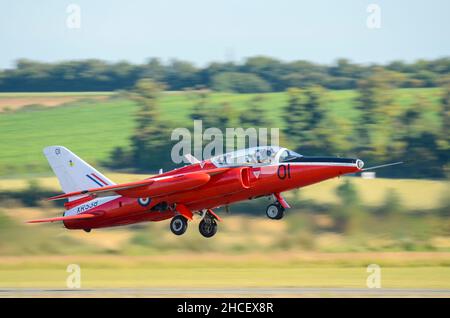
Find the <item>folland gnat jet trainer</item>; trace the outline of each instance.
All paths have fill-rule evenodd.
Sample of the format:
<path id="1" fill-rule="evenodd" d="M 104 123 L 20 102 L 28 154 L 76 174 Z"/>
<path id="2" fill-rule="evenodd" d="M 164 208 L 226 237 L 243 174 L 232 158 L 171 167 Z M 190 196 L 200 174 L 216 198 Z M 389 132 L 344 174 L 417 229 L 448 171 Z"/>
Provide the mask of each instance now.
<path id="1" fill-rule="evenodd" d="M 267 206 L 266 213 L 267 217 L 279 221 L 290 206 L 282 196 L 282 192 L 306 186 L 339 176 L 363 171 L 364 162 L 360 159 L 332 157 L 311 157 L 303 156 L 285 148 L 269 146 L 250 148 L 224 154 L 201 162 L 188 154 L 187 158 L 191 164 L 141 181 L 116 184 L 63 146 L 51 146 L 44 149 L 44 153 L 51 167 L 58 178 L 64 194 L 49 198 L 49 200 L 68 200 L 64 205 L 66 209 L 64 216 L 30 221 L 28 223 L 54 222 L 61 221 L 67 229 L 81 229 L 89 233 L 93 229 L 131 224 L 148 221 L 159 221 L 171 219 L 170 228 L 174 234 L 181 235 L 186 232 L 189 221 L 193 220 L 194 215 L 200 215 L 199 231 L 205 237 L 211 237 L 217 232 L 217 222 L 221 220 L 214 209 L 242 201 L 266 196 L 273 197 L 273 203 Z"/>

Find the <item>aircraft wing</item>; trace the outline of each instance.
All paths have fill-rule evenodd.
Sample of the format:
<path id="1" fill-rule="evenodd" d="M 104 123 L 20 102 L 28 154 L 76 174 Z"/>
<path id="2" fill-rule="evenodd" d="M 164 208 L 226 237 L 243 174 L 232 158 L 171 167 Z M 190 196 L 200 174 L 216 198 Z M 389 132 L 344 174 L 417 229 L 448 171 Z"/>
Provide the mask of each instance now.
<path id="1" fill-rule="evenodd" d="M 106 186 L 99 188 L 95 188 L 72 192 L 55 196 L 48 199 L 49 200 L 58 200 L 76 196 L 87 195 L 94 195 L 99 197 L 103 196 L 120 195 L 133 198 L 150 197 L 154 197 L 189 190 L 203 185 L 207 183 L 212 175 L 222 173 L 228 170 L 228 168 L 218 168 L 202 171 L 194 172 L 158 177 L 153 178 L 140 181 Z"/>
<path id="2" fill-rule="evenodd" d="M 75 215 L 68 216 L 56 217 L 52 218 L 40 219 L 35 220 L 27 221 L 27 223 L 38 223 L 53 222 L 62 221 L 75 220 L 79 220 L 90 219 L 95 217 L 99 215 L 97 215 L 87 213 Z"/>
<path id="3" fill-rule="evenodd" d="M 70 197 L 84 195 L 90 195 L 95 194 L 99 196 L 104 196 L 117 195 L 119 191 L 123 190 L 136 188 L 149 186 L 155 182 L 153 179 L 148 179 L 148 180 L 119 184 L 101 187 L 102 188 L 93 188 L 80 191 L 77 191 L 63 194 L 48 198 L 49 201 L 65 199 Z"/>

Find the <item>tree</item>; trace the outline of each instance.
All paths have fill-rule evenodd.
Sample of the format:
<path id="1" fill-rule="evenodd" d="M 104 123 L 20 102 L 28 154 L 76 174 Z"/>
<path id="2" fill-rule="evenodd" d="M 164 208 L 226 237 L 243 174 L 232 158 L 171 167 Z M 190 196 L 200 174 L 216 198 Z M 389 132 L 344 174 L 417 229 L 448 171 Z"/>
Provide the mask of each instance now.
<path id="1" fill-rule="evenodd" d="M 270 134 L 271 122 L 268 117 L 266 109 L 261 105 L 264 103 L 265 99 L 264 95 L 257 95 L 252 97 L 248 103 L 248 107 L 247 107 L 240 113 L 239 118 L 239 125 L 244 129 L 255 128 L 253 129 L 263 128 L 267 128 L 267 134 Z M 267 145 L 276 141 L 269 140 L 268 135 L 261 134 L 261 135 L 258 134 L 257 141 L 259 145 Z M 246 147 L 250 146 L 250 142 L 246 142 Z"/>
<path id="2" fill-rule="evenodd" d="M 379 68 L 375 68 L 373 75 L 366 79 L 359 81 L 358 88 L 357 108 L 360 112 L 360 116 L 357 128 L 358 139 L 359 145 L 356 147 L 360 155 L 375 156 L 385 158 L 388 152 L 388 148 L 391 143 L 392 136 L 396 133 L 391 129 L 394 127 L 393 122 L 398 114 L 399 109 L 398 105 L 394 101 L 392 85 L 390 83 L 388 74 L 383 70 Z"/>
<path id="3" fill-rule="evenodd" d="M 263 127 L 268 128 L 270 125 L 265 108 L 261 105 L 265 102 L 265 97 L 262 95 L 256 95 L 255 97 L 251 98 L 246 109 L 242 111 L 239 117 L 240 124 L 243 128 L 247 128 L 254 127 L 254 128 Z"/>
<path id="4" fill-rule="evenodd" d="M 360 203 L 359 201 L 359 197 L 356 189 L 353 183 L 350 182 L 349 179 L 345 179 L 345 181 L 336 188 L 336 196 L 340 198 L 342 205 L 347 206 L 352 206 Z"/>
<path id="5" fill-rule="evenodd" d="M 351 224 L 352 220 L 357 214 L 361 213 L 360 208 L 360 201 L 358 193 L 354 185 L 347 179 L 345 179 L 344 183 L 340 184 L 336 189 L 336 195 L 340 200 L 340 204 L 332 209 L 332 216 L 334 220 L 336 230 L 340 232 L 348 232 L 351 228 Z"/>
<path id="6" fill-rule="evenodd" d="M 197 101 L 194 106 L 190 115 L 190 117 L 193 121 L 196 120 L 201 120 L 203 129 L 214 128 L 218 128 L 224 133 L 233 121 L 234 117 L 234 112 L 233 108 L 230 103 L 224 102 L 217 106 L 210 105 L 209 95 L 208 91 L 204 90 L 197 91 Z"/>
<path id="7" fill-rule="evenodd" d="M 360 65 L 351 63 L 348 59 L 343 58 L 339 58 L 341 59 L 338 59 L 335 66 L 331 66 L 329 70 L 330 75 L 337 77 L 357 78 L 361 78 L 364 74 L 366 72 L 367 74 L 367 71 L 362 67 Z"/>
<path id="8" fill-rule="evenodd" d="M 200 90 L 196 92 L 196 100 L 190 116 L 193 122 L 201 120 L 202 122 L 202 129 L 205 130 L 209 128 L 217 128 L 221 129 L 223 125 L 227 125 L 227 118 L 224 118 L 225 114 L 226 113 L 222 113 L 220 117 L 216 115 L 221 112 L 213 109 L 209 99 L 209 92 L 206 90 Z M 203 150 L 208 141 L 203 138 L 203 131 L 199 131 L 200 137 L 197 133 L 193 136 L 194 140 L 202 140 L 202 144 L 194 142 L 193 147 L 194 154 L 203 153 Z M 193 126 L 192 130 L 195 134 L 196 131 Z"/>
<path id="9" fill-rule="evenodd" d="M 131 154 L 128 150 L 127 152 L 124 147 L 118 146 L 112 150 L 108 159 L 104 162 L 101 164 L 109 168 L 115 169 L 119 169 L 128 168 L 132 165 L 132 161 Z"/>
<path id="10" fill-rule="evenodd" d="M 450 148 L 450 86 L 450 82 L 445 85 L 443 89 L 444 91 L 443 96 L 441 99 L 440 112 L 441 124 L 438 141 L 439 154 L 443 168 L 443 175 L 449 177 L 450 175 L 450 159 L 448 155 Z"/>
<path id="11" fill-rule="evenodd" d="M 389 126 L 385 125 L 384 129 L 389 130 L 391 135 L 387 148 L 388 152 L 384 160 L 397 161 L 407 161 L 407 170 L 410 171 L 408 176 L 414 175 L 416 177 L 442 177 L 442 163 L 444 159 L 440 157 L 440 152 L 438 151 L 439 133 L 439 128 L 435 125 L 433 120 L 426 116 L 427 111 L 433 110 L 434 106 L 429 99 L 422 96 L 418 96 L 413 104 L 403 106 L 400 113 L 391 120 Z M 405 175 L 404 170 L 394 166 L 383 169 L 378 172 L 381 176 L 399 177 Z"/>
<path id="12" fill-rule="evenodd" d="M 292 88 L 288 90 L 289 101 L 284 113 L 284 119 L 286 123 L 285 134 L 289 135 L 291 147 L 301 152 L 307 152 L 314 153 L 325 148 L 320 137 L 325 127 L 325 120 L 327 113 L 324 107 L 324 98 L 325 92 L 320 86 L 312 86 L 305 89 Z"/>
<path id="13" fill-rule="evenodd" d="M 201 70 L 200 75 L 201 78 L 203 83 L 208 87 L 212 88 L 213 86 L 213 80 L 214 76 L 221 73 L 238 72 L 239 70 L 237 65 L 231 62 L 222 63 L 214 62 L 212 63 L 211 63 L 205 68 Z"/>
<path id="14" fill-rule="evenodd" d="M 160 83 L 164 83 L 166 80 L 167 72 L 166 67 L 162 64 L 160 60 L 156 58 L 151 58 L 148 62 L 148 63 L 143 65 L 141 69 L 140 77 L 143 78 L 150 78 L 155 81 Z"/>
<path id="15" fill-rule="evenodd" d="M 286 136 L 289 136 L 289 140 L 287 141 L 291 148 L 298 149 L 301 147 L 304 141 L 304 132 L 306 129 L 309 118 L 305 105 L 305 97 L 303 93 L 302 89 L 296 88 L 289 88 L 287 91 L 288 99 L 288 103 L 284 110 L 283 118 L 285 122 L 285 127 L 283 131 Z"/>
<path id="16" fill-rule="evenodd" d="M 324 118 L 325 112 L 323 105 L 323 100 L 325 92 L 321 87 L 317 86 L 313 86 L 306 89 L 305 91 L 306 99 L 307 97 L 306 107 L 309 113 L 310 120 L 308 125 L 312 128 L 315 128 L 321 123 Z"/>
<path id="17" fill-rule="evenodd" d="M 346 59 L 340 59 L 333 65 L 321 65 L 301 60 L 290 62 L 284 62 L 267 56 L 255 56 L 247 59 L 244 63 L 236 64 L 231 62 L 221 63 L 212 63 L 205 67 L 199 68 L 187 61 L 173 60 L 166 65 L 156 58 L 152 58 L 142 65 L 125 62 L 111 63 L 96 59 L 47 63 L 23 59 L 18 60 L 15 68 L 1 71 L 0 91 L 109 91 L 121 89 L 129 89 L 141 78 L 151 78 L 155 81 L 166 83 L 169 90 L 184 90 L 202 87 L 213 88 L 222 91 L 232 91 L 241 93 L 275 91 L 283 91 L 290 87 L 307 87 L 313 85 L 319 85 L 329 89 L 355 89 L 358 81 L 370 77 L 377 70 L 383 69 L 389 76 L 391 85 L 398 87 L 436 87 L 450 73 L 450 57 L 427 61 L 422 60 L 412 63 L 396 61 L 387 65 L 367 66 L 354 63 Z"/>
<path id="18" fill-rule="evenodd" d="M 441 119 L 441 123 L 439 143 L 440 148 L 445 152 L 450 151 L 450 83 L 443 86 L 443 94 L 441 100 L 439 114 Z"/>
<path id="19" fill-rule="evenodd" d="M 217 127 L 223 131 L 224 132 L 225 132 L 227 127 L 232 127 L 232 124 L 235 118 L 235 112 L 231 104 L 230 103 L 225 101 L 218 107 L 217 116 Z"/>
<path id="20" fill-rule="evenodd" d="M 345 117 L 337 115 L 329 111 L 327 111 L 321 124 L 315 130 L 315 135 L 317 143 L 316 147 L 328 155 L 341 156 L 348 156 L 349 152 L 353 150 L 354 143 L 354 129 L 351 121 Z"/>
<path id="21" fill-rule="evenodd" d="M 240 73 L 234 72 L 225 72 L 215 75 L 212 79 L 212 88 L 217 91 L 222 91 L 242 93 L 259 93 L 272 91 L 270 85 L 264 80 L 258 76 L 253 74 Z"/>
<path id="22" fill-rule="evenodd" d="M 170 151 L 171 147 L 169 126 L 159 119 L 158 102 L 158 98 L 164 86 L 149 79 L 143 79 L 138 81 L 134 88 L 130 93 L 130 98 L 136 102 L 138 106 L 138 110 L 136 114 L 136 126 L 135 131 L 131 139 L 132 143 L 132 156 L 135 167 L 141 171 L 157 170 L 159 168 L 167 168 L 173 166 L 170 156 Z"/>
<path id="23" fill-rule="evenodd" d="M 288 73 L 288 68 L 280 61 L 276 59 L 270 57 L 264 56 L 249 57 L 241 68 L 242 72 L 254 74 L 265 81 L 276 91 L 280 91 L 284 89 L 283 84 L 282 77 Z"/>
<path id="24" fill-rule="evenodd" d="M 218 127 L 219 123 L 218 117 L 216 112 L 215 112 L 210 104 L 209 96 L 209 92 L 206 90 L 197 90 L 196 93 L 196 101 L 193 107 L 191 112 L 190 117 L 193 121 L 196 120 L 202 120 L 202 124 L 204 129 L 212 127 Z"/>
<path id="25" fill-rule="evenodd" d="M 170 90 L 181 90 L 188 87 L 193 88 L 200 84 L 199 79 L 199 71 L 192 63 L 184 61 L 176 60 L 172 60 L 167 69 L 167 75 L 166 80 Z"/>
<path id="26" fill-rule="evenodd" d="M 378 216 L 382 217 L 386 217 L 390 215 L 396 214 L 402 211 L 402 208 L 401 199 L 397 192 L 393 189 L 388 189 L 386 192 L 383 204 L 379 207 L 374 210 L 374 211 Z"/>

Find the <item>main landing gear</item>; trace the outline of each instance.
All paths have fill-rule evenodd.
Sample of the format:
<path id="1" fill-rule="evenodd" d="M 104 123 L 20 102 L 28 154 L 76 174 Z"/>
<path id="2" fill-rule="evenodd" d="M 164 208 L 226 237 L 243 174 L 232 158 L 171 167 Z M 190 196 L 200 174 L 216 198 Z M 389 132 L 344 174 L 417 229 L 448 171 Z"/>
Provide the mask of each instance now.
<path id="1" fill-rule="evenodd" d="M 199 226 L 199 231 L 204 237 L 209 238 L 215 235 L 217 231 L 217 223 L 215 219 L 207 213 L 204 218 L 200 221 Z"/>
<path id="2" fill-rule="evenodd" d="M 170 223 L 170 228 L 173 234 L 174 233 L 176 235 L 181 235 L 185 233 L 187 229 L 188 225 L 187 220 L 184 216 L 180 215 L 177 215 L 173 217 Z"/>
<path id="3" fill-rule="evenodd" d="M 204 210 L 197 213 L 201 215 L 201 220 L 199 224 L 199 231 L 202 236 L 209 238 L 215 235 L 218 227 L 217 222 L 221 219 L 211 210 Z M 186 209 L 183 208 L 179 213 L 183 213 L 174 216 L 170 223 L 170 228 L 172 232 L 176 235 L 181 235 L 185 233 L 187 229 L 188 225 L 188 219 L 192 220 L 192 212 L 187 213 Z"/>

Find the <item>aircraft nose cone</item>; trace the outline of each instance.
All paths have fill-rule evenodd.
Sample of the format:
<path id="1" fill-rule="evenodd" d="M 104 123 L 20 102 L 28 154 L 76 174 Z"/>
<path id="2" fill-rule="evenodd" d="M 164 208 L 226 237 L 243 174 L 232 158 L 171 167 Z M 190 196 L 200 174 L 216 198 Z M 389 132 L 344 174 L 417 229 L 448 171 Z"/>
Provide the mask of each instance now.
<path id="1" fill-rule="evenodd" d="M 361 170 L 364 166 L 364 162 L 362 160 L 358 159 L 357 158 L 356 163 L 357 168 Z"/>

